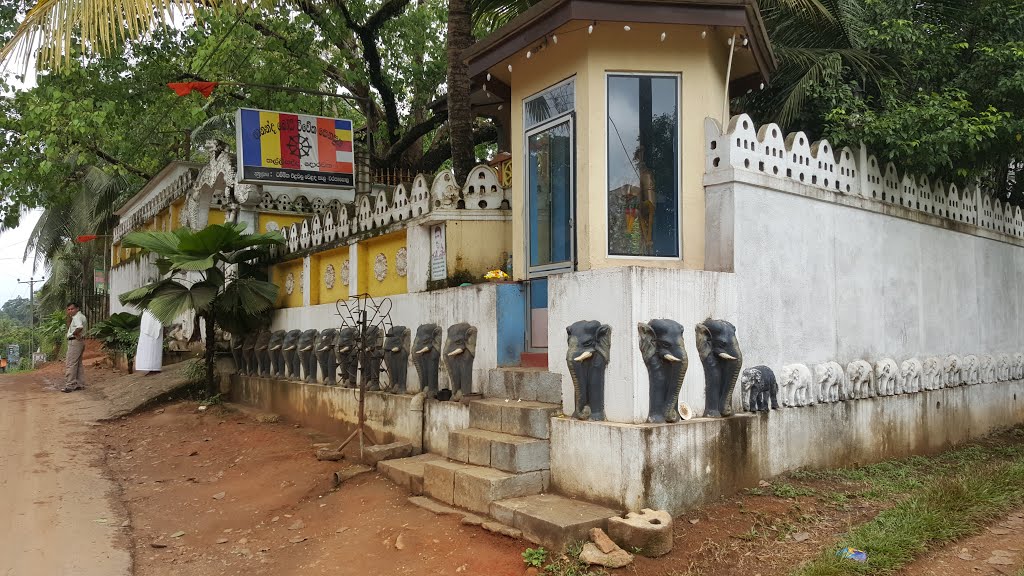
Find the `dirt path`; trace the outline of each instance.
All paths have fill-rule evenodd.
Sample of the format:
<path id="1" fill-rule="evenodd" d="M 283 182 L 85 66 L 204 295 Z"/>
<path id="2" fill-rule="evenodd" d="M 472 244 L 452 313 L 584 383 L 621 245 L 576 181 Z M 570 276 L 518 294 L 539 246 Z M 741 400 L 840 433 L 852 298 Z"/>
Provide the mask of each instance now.
<path id="1" fill-rule="evenodd" d="M 950 544 L 927 554 L 910 565 L 901 573 L 905 576 L 979 576 L 996 575 L 1015 576 L 1024 566 L 1024 511 L 1017 511 L 986 528 L 981 534 Z"/>
<path id="2" fill-rule="evenodd" d="M 103 475 L 103 447 L 95 443 L 90 421 L 102 414 L 102 405 L 90 396 L 81 393 L 63 394 L 52 388 L 62 378 L 62 366 L 51 366 L 33 373 L 0 375 L 0 494 L 0 576 L 129 576 L 132 560 L 128 549 L 126 529 L 120 527 L 126 516 L 116 499 L 116 485 Z"/>

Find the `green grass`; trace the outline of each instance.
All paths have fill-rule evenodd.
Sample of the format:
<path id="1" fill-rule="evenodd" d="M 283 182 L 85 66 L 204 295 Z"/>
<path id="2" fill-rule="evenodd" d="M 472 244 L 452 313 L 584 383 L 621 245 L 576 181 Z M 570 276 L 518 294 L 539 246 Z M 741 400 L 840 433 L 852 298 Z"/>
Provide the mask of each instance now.
<path id="1" fill-rule="evenodd" d="M 608 572 L 598 569 L 593 569 L 578 559 L 583 547 L 584 542 L 575 542 L 568 545 L 565 554 L 553 560 L 545 566 L 543 573 L 546 576 L 606 576 Z"/>
<path id="2" fill-rule="evenodd" d="M 978 531 L 987 523 L 1024 502 L 1024 445 L 987 446 L 977 445 L 953 451 L 931 459 L 915 458 L 850 470 L 826 472 L 830 475 L 844 475 L 852 479 L 874 482 L 880 494 L 896 495 L 900 491 L 911 492 L 909 496 L 868 522 L 852 530 L 845 539 L 793 573 L 798 576 L 831 576 L 891 574 L 931 547 L 952 541 Z M 868 558 L 867 563 L 858 563 L 835 557 L 835 551 L 848 546 L 866 551 Z"/>

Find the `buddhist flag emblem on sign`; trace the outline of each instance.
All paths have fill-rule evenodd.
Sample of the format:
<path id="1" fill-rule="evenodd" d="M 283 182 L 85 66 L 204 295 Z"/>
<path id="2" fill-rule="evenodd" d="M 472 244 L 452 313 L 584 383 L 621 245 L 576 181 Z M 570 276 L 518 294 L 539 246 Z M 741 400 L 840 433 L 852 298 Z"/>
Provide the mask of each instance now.
<path id="1" fill-rule="evenodd" d="M 249 109 L 239 109 L 236 119 L 240 183 L 285 183 L 293 185 L 352 188 L 354 183 L 353 123 L 349 120 Z"/>

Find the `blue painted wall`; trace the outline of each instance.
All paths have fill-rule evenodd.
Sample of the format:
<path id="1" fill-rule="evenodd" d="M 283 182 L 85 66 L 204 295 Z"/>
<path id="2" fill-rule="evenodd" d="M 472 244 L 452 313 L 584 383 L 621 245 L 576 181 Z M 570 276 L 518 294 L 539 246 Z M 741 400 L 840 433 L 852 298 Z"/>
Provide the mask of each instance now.
<path id="1" fill-rule="evenodd" d="M 521 354 L 525 351 L 526 337 L 526 314 L 525 285 L 516 283 L 497 284 L 496 302 L 497 332 L 497 366 L 520 366 Z"/>

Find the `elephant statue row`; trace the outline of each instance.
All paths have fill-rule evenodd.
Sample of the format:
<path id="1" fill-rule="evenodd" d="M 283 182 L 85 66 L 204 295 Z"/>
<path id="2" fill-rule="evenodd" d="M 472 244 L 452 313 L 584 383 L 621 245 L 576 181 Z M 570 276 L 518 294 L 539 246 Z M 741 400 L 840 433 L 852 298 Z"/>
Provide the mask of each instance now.
<path id="1" fill-rule="evenodd" d="M 389 376 L 390 391 L 402 394 L 408 393 L 408 365 L 411 360 L 417 370 L 423 388 L 436 398 L 438 392 L 440 360 L 443 353 L 456 400 L 472 393 L 473 364 L 476 352 L 476 328 L 464 322 L 449 327 L 446 347 L 441 347 L 442 328 L 435 324 L 425 324 L 418 328 L 414 339 L 410 330 L 404 326 L 394 326 L 386 332 L 379 326 L 366 327 L 362 346 L 358 329 L 353 327 L 322 330 L 261 331 L 232 337 L 230 348 L 239 374 L 316 383 L 318 372 L 325 385 L 357 386 L 360 376 L 370 391 L 381 391 L 382 362 Z"/>

